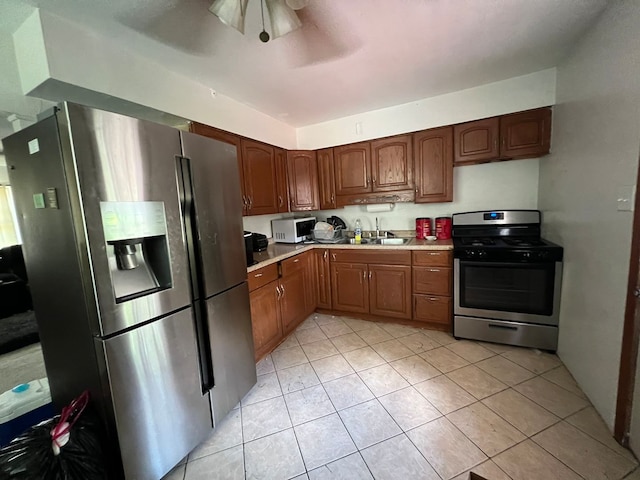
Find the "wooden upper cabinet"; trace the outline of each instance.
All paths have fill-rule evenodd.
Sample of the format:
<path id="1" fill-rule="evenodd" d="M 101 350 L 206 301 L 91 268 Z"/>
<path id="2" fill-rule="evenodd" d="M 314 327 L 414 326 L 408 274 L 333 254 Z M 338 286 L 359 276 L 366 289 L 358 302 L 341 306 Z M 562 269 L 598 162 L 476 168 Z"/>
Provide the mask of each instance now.
<path id="1" fill-rule="evenodd" d="M 418 132 L 413 135 L 414 145 L 414 170 L 416 191 L 415 196 L 415 203 L 440 202 L 453 201 L 453 127 L 442 127 Z"/>
<path id="2" fill-rule="evenodd" d="M 501 137 L 500 156 L 504 158 L 531 158 L 548 154 L 550 150 L 551 124 L 551 108 L 542 108 L 508 115 L 500 116 L 500 131 Z"/>
<path id="3" fill-rule="evenodd" d="M 289 189 L 290 207 L 290 211 L 307 211 L 320 209 L 320 204 L 318 186 L 318 170 L 315 151 L 287 151 L 287 165 Z"/>
<path id="4" fill-rule="evenodd" d="M 275 148 L 277 190 L 278 212 L 279 213 L 289 212 L 289 197 L 287 175 L 287 154 L 285 150 L 279 148 Z"/>
<path id="5" fill-rule="evenodd" d="M 336 195 L 345 195 L 367 193 L 371 192 L 371 146 L 370 142 L 363 142 L 333 148 L 334 155 L 335 175 L 335 191 Z"/>
<path id="6" fill-rule="evenodd" d="M 320 209 L 335 209 L 337 206 L 336 201 L 334 159 L 333 149 L 332 148 L 317 150 L 318 174 L 319 193 L 320 203 Z"/>
<path id="7" fill-rule="evenodd" d="M 371 175 L 372 191 L 377 192 L 384 192 L 402 190 L 413 190 L 413 170 L 412 166 L 413 156 L 411 135 L 401 135 L 371 142 Z"/>
<path id="8" fill-rule="evenodd" d="M 242 138 L 241 145 L 244 186 L 248 215 L 257 215 L 278 213 L 277 177 L 274 147 L 262 143 Z"/>
<path id="9" fill-rule="evenodd" d="M 487 162 L 500 158 L 499 140 L 500 124 L 499 117 L 491 118 L 460 124 L 454 126 L 454 164 L 459 165 L 469 163 L 469 164 Z"/>

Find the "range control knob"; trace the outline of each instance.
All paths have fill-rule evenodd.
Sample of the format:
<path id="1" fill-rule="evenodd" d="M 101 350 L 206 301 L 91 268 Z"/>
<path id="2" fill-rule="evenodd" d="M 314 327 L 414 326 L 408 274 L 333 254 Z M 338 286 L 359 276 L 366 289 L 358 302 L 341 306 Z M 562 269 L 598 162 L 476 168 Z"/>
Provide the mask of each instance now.
<path id="1" fill-rule="evenodd" d="M 480 250 L 479 252 L 478 250 L 478 255 L 480 258 L 484 258 L 487 257 L 487 251 L 485 250 Z"/>
<path id="2" fill-rule="evenodd" d="M 523 252 L 522 255 L 524 259 L 530 259 L 531 257 L 531 252 Z"/>
<path id="3" fill-rule="evenodd" d="M 470 258 L 471 258 L 475 257 L 476 251 L 471 249 L 467 249 L 466 251 L 465 249 L 465 255 Z"/>
<path id="4" fill-rule="evenodd" d="M 549 252 L 547 251 L 540 251 L 537 256 L 538 256 L 539 259 L 545 259 L 549 257 Z"/>

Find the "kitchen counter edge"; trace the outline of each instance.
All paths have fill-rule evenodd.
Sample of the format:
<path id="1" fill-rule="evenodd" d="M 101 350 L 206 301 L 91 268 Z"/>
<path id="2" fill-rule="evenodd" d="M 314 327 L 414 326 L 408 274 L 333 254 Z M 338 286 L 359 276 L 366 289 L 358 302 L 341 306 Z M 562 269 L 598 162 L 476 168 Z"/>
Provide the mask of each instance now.
<path id="1" fill-rule="evenodd" d="M 266 251 L 254 253 L 254 259 L 259 262 L 247 268 L 248 273 L 304 252 L 314 249 L 342 249 L 365 250 L 413 250 L 417 251 L 426 250 L 453 250 L 453 240 L 439 240 L 433 241 L 421 240 L 413 238 L 406 245 L 389 245 L 385 246 L 375 245 L 330 244 L 293 244 L 273 243 L 269 245 Z"/>

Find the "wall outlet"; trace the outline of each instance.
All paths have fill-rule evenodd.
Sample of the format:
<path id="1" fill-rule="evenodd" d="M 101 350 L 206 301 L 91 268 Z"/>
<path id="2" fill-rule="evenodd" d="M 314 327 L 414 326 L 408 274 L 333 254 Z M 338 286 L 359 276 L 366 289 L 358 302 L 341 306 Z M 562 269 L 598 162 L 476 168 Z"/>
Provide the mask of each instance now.
<path id="1" fill-rule="evenodd" d="M 619 186 L 617 193 L 617 211 L 633 211 L 635 202 L 635 186 Z"/>

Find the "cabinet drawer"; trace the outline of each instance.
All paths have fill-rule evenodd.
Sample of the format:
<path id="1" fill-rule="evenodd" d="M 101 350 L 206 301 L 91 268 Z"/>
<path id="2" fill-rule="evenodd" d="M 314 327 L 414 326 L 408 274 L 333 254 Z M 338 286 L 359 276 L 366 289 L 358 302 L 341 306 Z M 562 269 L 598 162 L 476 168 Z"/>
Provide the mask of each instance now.
<path id="1" fill-rule="evenodd" d="M 413 278 L 413 293 L 437 295 L 444 296 L 451 296 L 452 292 L 452 269 L 448 267 L 439 267 L 435 266 L 425 267 L 415 266 L 412 268 Z"/>
<path id="2" fill-rule="evenodd" d="M 285 277 L 300 269 L 304 269 L 307 265 L 308 257 L 306 252 L 295 256 L 282 261 L 281 263 L 282 271 L 282 276 Z"/>
<path id="3" fill-rule="evenodd" d="M 277 264 L 274 263 L 254 271 L 248 273 L 248 283 L 249 291 L 253 291 L 277 279 L 278 277 L 278 273 Z"/>
<path id="4" fill-rule="evenodd" d="M 451 297 L 445 297 L 425 295 L 414 295 L 413 316 L 414 320 L 450 325 L 452 322 L 452 301 Z"/>
<path id="5" fill-rule="evenodd" d="M 407 250 L 392 250 L 394 251 L 385 250 L 383 246 L 380 250 L 375 249 L 361 250 L 354 249 L 336 250 L 329 250 L 331 262 L 350 263 L 376 264 L 387 265 L 404 265 L 409 266 L 411 263 L 411 251 Z"/>
<path id="6" fill-rule="evenodd" d="M 452 250 L 436 250 L 434 251 L 413 251 L 413 265 L 430 266 L 437 266 L 452 267 Z"/>

